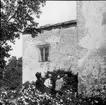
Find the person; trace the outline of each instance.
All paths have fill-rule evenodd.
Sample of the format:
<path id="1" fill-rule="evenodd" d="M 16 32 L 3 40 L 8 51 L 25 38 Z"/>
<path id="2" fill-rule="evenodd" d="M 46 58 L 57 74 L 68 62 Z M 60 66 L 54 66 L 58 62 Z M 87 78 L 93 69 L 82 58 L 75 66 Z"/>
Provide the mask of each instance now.
<path id="1" fill-rule="evenodd" d="M 46 88 L 46 93 L 50 93 L 51 91 L 52 84 L 51 81 L 51 74 L 48 74 L 48 78 L 45 80 L 44 84 Z"/>
<path id="2" fill-rule="evenodd" d="M 61 96 L 62 94 L 61 88 L 63 87 L 64 81 L 62 77 L 61 78 L 59 74 L 57 77 L 55 89 L 56 93 L 60 94 Z"/>
<path id="3" fill-rule="evenodd" d="M 41 77 L 42 77 L 41 74 L 42 73 L 37 72 L 35 75 L 37 79 L 35 83 L 36 87 L 40 92 L 44 93 L 44 88 L 43 90 L 44 86 L 43 81 Z"/>
<path id="4" fill-rule="evenodd" d="M 68 75 L 66 73 L 63 78 L 64 83 L 63 87 L 64 91 L 67 87 L 67 83 L 68 81 L 67 78 L 68 80 Z"/>
<path id="5" fill-rule="evenodd" d="M 55 87 L 56 83 L 55 85 L 56 80 L 56 76 L 54 75 L 52 75 L 51 80 L 52 85 L 51 90 L 51 94 L 54 98 L 56 94 Z"/>

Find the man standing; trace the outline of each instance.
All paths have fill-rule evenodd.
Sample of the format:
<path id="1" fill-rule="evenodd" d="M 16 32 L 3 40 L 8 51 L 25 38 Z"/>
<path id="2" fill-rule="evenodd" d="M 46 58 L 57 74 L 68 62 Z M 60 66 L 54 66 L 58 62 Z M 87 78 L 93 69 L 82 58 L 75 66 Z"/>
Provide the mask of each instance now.
<path id="1" fill-rule="evenodd" d="M 52 83 L 51 82 L 51 74 L 48 74 L 48 78 L 45 80 L 44 84 L 46 87 L 46 92 L 49 93 L 51 92 Z"/>
<path id="2" fill-rule="evenodd" d="M 56 84 L 56 85 L 55 89 L 58 94 L 62 95 L 61 88 L 63 87 L 64 81 L 62 77 L 61 78 L 59 74 L 57 77 Z"/>
<path id="3" fill-rule="evenodd" d="M 36 76 L 37 80 L 36 81 L 36 87 L 40 92 L 44 93 L 44 86 L 43 81 L 41 77 L 41 73 L 37 72 L 35 76 Z"/>

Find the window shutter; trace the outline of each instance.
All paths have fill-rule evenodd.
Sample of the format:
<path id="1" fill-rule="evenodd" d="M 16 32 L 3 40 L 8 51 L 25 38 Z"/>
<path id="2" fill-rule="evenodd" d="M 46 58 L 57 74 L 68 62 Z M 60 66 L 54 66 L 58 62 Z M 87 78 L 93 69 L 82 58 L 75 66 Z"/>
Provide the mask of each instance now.
<path id="1" fill-rule="evenodd" d="M 41 61 L 44 61 L 43 56 L 43 48 L 40 48 L 41 57 Z"/>

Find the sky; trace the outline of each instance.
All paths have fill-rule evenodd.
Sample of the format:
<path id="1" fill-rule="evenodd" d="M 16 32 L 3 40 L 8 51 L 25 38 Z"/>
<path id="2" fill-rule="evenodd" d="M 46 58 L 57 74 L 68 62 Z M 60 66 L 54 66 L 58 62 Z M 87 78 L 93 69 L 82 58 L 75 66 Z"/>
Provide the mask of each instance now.
<path id="1" fill-rule="evenodd" d="M 42 12 L 42 14 L 41 14 L 39 19 L 35 19 L 37 18 L 34 19 L 39 23 L 39 26 L 42 26 L 48 24 L 53 24 L 66 21 L 72 20 L 76 19 L 76 1 L 47 1 L 45 7 L 41 8 Z M 16 39 L 15 45 L 12 45 L 13 50 L 9 52 L 11 55 L 12 56 L 16 56 L 18 59 L 18 57 L 22 57 L 22 41 L 23 43 L 22 39 L 22 35 L 20 38 L 21 39 Z"/>

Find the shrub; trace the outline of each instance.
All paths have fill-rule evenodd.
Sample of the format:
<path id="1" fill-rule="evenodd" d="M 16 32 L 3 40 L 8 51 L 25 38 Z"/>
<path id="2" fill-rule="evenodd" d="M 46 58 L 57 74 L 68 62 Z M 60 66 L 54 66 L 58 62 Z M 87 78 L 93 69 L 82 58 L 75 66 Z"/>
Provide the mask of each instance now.
<path id="1" fill-rule="evenodd" d="M 0 103 L 3 105 L 69 105 L 70 102 L 70 105 L 105 105 L 106 103 L 106 87 L 104 86 L 101 90 L 95 87 L 88 92 L 93 95 L 83 94 L 83 93 L 76 96 L 75 96 L 73 88 L 72 89 L 70 85 L 67 85 L 64 90 L 61 91 L 63 91 L 63 95 L 56 94 L 56 95 L 54 98 L 51 94 L 41 93 L 36 87 L 35 82 L 29 83 L 31 82 L 28 82 L 24 83 L 21 90 L 20 91 L 20 92 L 15 91 L 11 90 L 2 90 L 0 94 L 1 95 L 0 98 Z M 53 75 L 54 73 L 55 75 L 56 71 L 53 71 Z M 58 72 L 57 76 L 60 72 L 58 70 L 57 73 Z M 62 77 L 63 75 L 66 72 L 63 72 Z M 62 70 L 61 72 L 62 73 Z"/>

